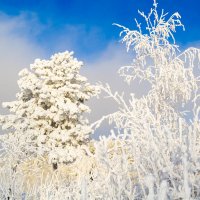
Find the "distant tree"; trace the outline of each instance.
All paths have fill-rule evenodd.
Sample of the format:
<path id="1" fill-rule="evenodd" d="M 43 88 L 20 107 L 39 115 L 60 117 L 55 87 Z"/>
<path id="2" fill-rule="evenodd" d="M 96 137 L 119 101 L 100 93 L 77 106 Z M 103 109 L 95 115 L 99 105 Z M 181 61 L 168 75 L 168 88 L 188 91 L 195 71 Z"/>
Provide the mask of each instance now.
<path id="1" fill-rule="evenodd" d="M 84 104 L 91 97 L 97 94 L 97 87 L 89 84 L 86 78 L 80 75 L 79 71 L 83 64 L 75 58 L 73 58 L 73 52 L 67 52 L 54 54 L 50 60 L 42 60 L 36 59 L 34 63 L 30 66 L 31 70 L 23 69 L 19 74 L 20 78 L 18 82 L 20 90 L 17 94 L 17 100 L 12 102 L 3 103 L 3 106 L 9 109 L 12 114 L 1 116 L 0 121 L 3 129 L 7 129 L 10 133 L 2 135 L 0 138 L 5 149 L 21 156 L 21 157 L 33 154 L 34 155 L 47 156 L 50 162 L 53 163 L 55 168 L 56 168 L 57 163 L 66 163 L 74 161 L 90 140 L 91 129 L 86 118 L 83 117 L 83 113 L 90 111 L 89 107 Z"/>

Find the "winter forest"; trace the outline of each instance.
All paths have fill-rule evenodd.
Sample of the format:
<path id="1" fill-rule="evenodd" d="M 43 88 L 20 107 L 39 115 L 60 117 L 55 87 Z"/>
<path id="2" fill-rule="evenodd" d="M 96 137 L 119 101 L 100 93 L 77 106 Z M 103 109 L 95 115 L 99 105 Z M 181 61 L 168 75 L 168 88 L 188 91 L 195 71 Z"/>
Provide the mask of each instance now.
<path id="1" fill-rule="evenodd" d="M 80 69 L 87 66 L 75 57 L 76 53 L 68 51 L 56 53 L 47 60 L 36 59 L 34 63 L 19 72 L 18 85 L 19 91 L 16 95 L 16 99 L 10 102 L 4 102 L 2 106 L 8 109 L 9 114 L 0 115 L 0 122 L 3 132 L 0 136 L 0 200 L 130 200 L 179 200 L 200 199 L 200 68 L 200 49 L 192 47 L 183 50 L 176 44 L 175 33 L 184 29 L 179 12 L 169 14 L 160 8 L 155 0 L 149 13 L 139 11 L 134 30 L 119 24 L 113 24 L 119 28 L 120 38 L 126 49 L 132 56 L 132 63 L 128 66 L 119 66 L 117 77 L 125 81 L 128 87 L 135 80 L 140 88 L 140 83 L 145 83 L 149 85 L 147 93 L 139 97 L 132 93 L 121 92 L 113 90 L 109 83 L 99 82 L 91 84 L 85 76 L 81 75 Z M 116 112 L 104 115 L 97 121 L 89 121 L 86 113 L 94 112 L 89 107 L 90 98 L 110 98 L 117 107 Z M 100 135 L 97 139 L 93 136 L 103 123 L 109 124 L 111 128 L 106 135 Z"/>

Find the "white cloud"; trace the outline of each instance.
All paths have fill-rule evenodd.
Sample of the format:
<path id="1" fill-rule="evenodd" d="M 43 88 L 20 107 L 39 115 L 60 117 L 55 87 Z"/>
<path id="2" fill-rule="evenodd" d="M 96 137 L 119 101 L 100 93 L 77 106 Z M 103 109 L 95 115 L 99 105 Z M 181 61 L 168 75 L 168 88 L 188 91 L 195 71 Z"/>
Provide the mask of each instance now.
<path id="1" fill-rule="evenodd" d="M 89 80 L 91 82 L 94 84 L 98 82 L 104 83 L 108 83 L 114 91 L 117 90 L 124 90 L 124 88 L 128 86 L 127 85 L 119 76 L 117 72 L 118 70 L 121 66 L 130 64 L 131 60 L 131 55 L 127 54 L 125 48 L 120 45 L 119 43 L 111 42 L 101 55 L 98 56 L 98 58 L 92 61 L 88 61 L 85 65 L 82 70 L 82 72 Z M 98 119 L 102 116 L 114 111 L 116 107 L 111 100 L 107 99 L 103 99 L 103 97 L 99 99 L 94 99 L 90 100 L 89 104 L 92 108 L 92 112 L 90 117 L 92 122 Z"/>
<path id="2" fill-rule="evenodd" d="M 14 99 L 18 87 L 17 86 L 18 73 L 22 68 L 29 67 L 29 64 L 32 63 L 35 58 L 44 56 L 44 52 L 40 46 L 39 46 L 33 41 L 32 36 L 38 34 L 38 28 L 42 29 L 41 25 L 39 24 L 35 15 L 27 14 L 23 13 L 16 17 L 10 17 L 5 14 L 0 13 L 0 105 L 4 101 L 9 101 Z M 2 108 L 0 108 L 0 112 L 3 112 Z M 37 31 L 33 31 L 36 27 Z"/>

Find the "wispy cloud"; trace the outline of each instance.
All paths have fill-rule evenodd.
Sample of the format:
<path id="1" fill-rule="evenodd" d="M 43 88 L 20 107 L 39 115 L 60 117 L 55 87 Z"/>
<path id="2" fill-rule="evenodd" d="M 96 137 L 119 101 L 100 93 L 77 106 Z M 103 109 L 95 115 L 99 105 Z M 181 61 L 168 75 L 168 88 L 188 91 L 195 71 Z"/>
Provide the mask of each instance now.
<path id="1" fill-rule="evenodd" d="M 35 31 L 33 27 L 37 27 L 37 29 L 41 29 L 41 25 L 37 22 L 35 15 L 28 15 L 24 13 L 16 17 L 11 17 L 5 14 L 0 13 L 0 73 L 0 104 L 3 101 L 7 101 L 15 99 L 15 94 L 17 90 L 17 85 L 18 73 L 22 68 L 29 67 L 29 64 L 32 63 L 35 58 L 39 57 L 43 57 L 45 53 L 44 52 L 41 47 L 34 42 L 32 37 L 34 34 L 38 34 L 38 30 Z M 1 114 L 3 109 L 0 108 Z"/>

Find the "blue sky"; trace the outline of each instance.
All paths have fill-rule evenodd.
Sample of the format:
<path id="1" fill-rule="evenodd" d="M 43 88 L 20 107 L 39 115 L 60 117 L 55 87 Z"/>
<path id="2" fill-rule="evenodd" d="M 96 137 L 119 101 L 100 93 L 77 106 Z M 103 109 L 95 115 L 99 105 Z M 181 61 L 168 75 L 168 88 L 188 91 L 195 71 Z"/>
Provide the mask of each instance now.
<path id="1" fill-rule="evenodd" d="M 19 71 L 24 68 L 28 68 L 35 58 L 48 58 L 54 53 L 67 50 L 73 50 L 77 58 L 84 61 L 85 65 L 81 73 L 87 77 L 91 83 L 95 83 L 99 81 L 104 83 L 108 82 L 114 90 L 124 90 L 134 92 L 138 94 L 145 90 L 145 86 L 132 85 L 130 89 L 116 73 L 120 67 L 131 63 L 132 55 L 126 53 L 125 45 L 120 45 L 119 40 L 119 35 L 120 29 L 111 23 L 116 23 L 127 26 L 131 29 L 135 28 L 134 18 L 141 19 L 137 13 L 138 9 L 148 13 L 153 4 L 153 0 L 89 0 L 42 0 L 38 1 L 34 0 L 0 0 L 0 83 L 0 104 L 4 101 L 11 101 L 15 99 L 15 95 L 18 89 L 17 83 Z M 200 3 L 196 0 L 158 0 L 159 10 L 163 9 L 171 14 L 177 11 L 181 14 L 186 30 L 184 33 L 180 28 L 175 35 L 177 43 L 184 49 L 190 46 L 200 47 Z M 103 116 L 114 111 L 113 102 L 99 100 L 95 100 L 90 103 L 92 110 L 90 117 L 91 121 L 93 122 Z M 5 112 L 0 106 L 0 113 Z"/>
<path id="2" fill-rule="evenodd" d="M 80 56 L 87 58 L 92 58 L 95 54 L 104 50 L 111 41 L 116 41 L 119 39 L 118 35 L 120 30 L 116 27 L 112 26 L 113 21 L 131 28 L 135 28 L 134 17 L 138 18 L 137 10 L 143 10 L 147 13 L 152 5 L 152 0 L 103 0 L 99 1 L 85 0 L 42 0 L 38 1 L 32 0 L 8 0 L 4 1 L 0 0 L 0 11 L 11 17 L 18 16 L 23 13 L 29 18 L 36 17 L 38 26 L 30 23 L 31 29 L 29 26 L 29 34 L 32 40 L 44 47 L 47 52 L 51 53 L 66 49 L 74 50 Z M 185 24 L 186 29 L 185 33 L 180 30 L 176 33 L 177 42 L 182 45 L 186 45 L 189 43 L 193 43 L 199 40 L 200 32 L 200 14 L 199 10 L 200 6 L 200 2 L 197 0 L 185 1 L 187 0 L 159 0 L 159 9 L 164 8 L 167 12 L 172 13 L 177 11 L 181 14 L 183 23 Z M 34 29 L 41 29 L 37 31 Z"/>

